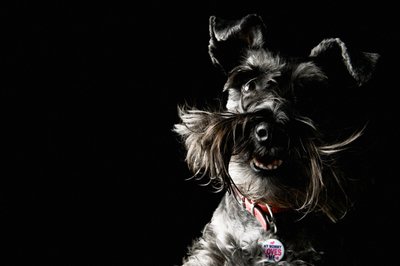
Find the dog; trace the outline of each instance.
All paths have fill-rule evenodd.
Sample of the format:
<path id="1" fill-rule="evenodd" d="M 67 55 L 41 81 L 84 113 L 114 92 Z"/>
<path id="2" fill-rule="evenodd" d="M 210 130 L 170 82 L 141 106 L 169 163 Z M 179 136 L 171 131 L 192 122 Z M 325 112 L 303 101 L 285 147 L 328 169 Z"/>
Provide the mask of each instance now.
<path id="1" fill-rule="evenodd" d="M 328 95 L 335 95 L 337 86 L 346 91 L 364 86 L 371 80 L 380 57 L 377 53 L 358 51 L 350 48 L 339 38 L 324 39 L 312 49 L 308 56 L 286 56 L 268 47 L 267 30 L 262 18 L 256 14 L 250 14 L 235 20 L 227 20 L 212 15 L 209 20 L 210 37 L 208 51 L 213 65 L 227 77 L 222 90 L 226 96 L 223 107 L 212 107 L 202 110 L 187 106 L 179 106 L 179 120 L 172 129 L 179 137 L 186 150 L 185 160 L 194 177 L 207 178 L 214 189 L 225 194 L 214 212 L 211 221 L 205 225 L 201 236 L 194 240 L 182 262 L 184 266 L 213 265 L 237 266 L 252 265 L 355 265 L 351 250 L 343 248 L 345 240 L 339 236 L 340 229 L 335 229 L 337 224 L 351 209 L 352 203 L 350 179 L 339 161 L 363 135 L 366 125 L 358 127 L 347 136 L 331 135 L 333 125 L 324 120 L 324 116 L 339 110 L 328 110 Z M 341 102 L 335 102 L 334 106 L 340 106 Z M 343 95 L 334 99 L 340 101 Z M 329 130 L 322 129 L 325 124 Z"/>

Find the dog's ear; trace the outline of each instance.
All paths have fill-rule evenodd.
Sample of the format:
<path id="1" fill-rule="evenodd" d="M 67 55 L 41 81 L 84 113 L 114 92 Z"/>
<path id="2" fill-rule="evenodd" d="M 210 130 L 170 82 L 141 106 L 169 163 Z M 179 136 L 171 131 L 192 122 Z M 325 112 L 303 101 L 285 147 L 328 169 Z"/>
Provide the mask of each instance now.
<path id="1" fill-rule="evenodd" d="M 380 56 L 376 53 L 369 53 L 350 50 L 345 44 L 345 43 L 338 38 L 333 38 L 329 39 L 326 39 L 322 41 L 315 47 L 311 50 L 310 56 L 313 60 L 326 74 L 330 79 L 345 80 L 354 80 L 358 86 L 365 84 L 372 76 Z"/>
<path id="2" fill-rule="evenodd" d="M 246 49 L 256 49 L 260 48 L 264 45 L 265 31 L 265 26 L 262 20 L 258 15 L 250 14 L 238 20 L 225 20 L 214 16 L 210 16 L 209 23 L 210 39 L 208 48 L 209 54 L 214 65 L 221 68 L 226 75 L 228 72 L 238 65 Z"/>

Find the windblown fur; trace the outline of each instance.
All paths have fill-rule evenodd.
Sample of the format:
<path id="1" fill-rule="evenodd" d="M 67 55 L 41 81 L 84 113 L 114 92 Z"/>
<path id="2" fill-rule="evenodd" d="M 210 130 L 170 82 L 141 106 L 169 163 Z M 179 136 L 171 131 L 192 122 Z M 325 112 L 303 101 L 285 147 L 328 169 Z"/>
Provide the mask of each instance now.
<path id="1" fill-rule="evenodd" d="M 206 179 L 219 191 L 227 192 L 214 214 L 212 220 L 204 229 L 202 237 L 196 240 L 190 248 L 188 256 L 184 260 L 184 265 L 254 265 L 271 264 L 263 258 L 258 242 L 264 239 L 279 237 L 287 248 L 286 257 L 275 265 L 334 265 L 331 255 L 324 255 L 333 242 L 326 245 L 321 237 L 325 228 L 345 215 L 350 203 L 346 191 L 346 176 L 336 164 L 336 157 L 354 141 L 362 135 L 362 129 L 342 140 L 331 142 L 325 140 L 323 132 L 310 116 L 312 108 L 313 91 L 331 89 L 331 66 L 341 62 L 342 72 L 354 81 L 354 85 L 360 86 L 369 80 L 379 55 L 370 53 L 350 53 L 345 44 L 338 38 L 324 40 L 312 50 L 308 58 L 284 58 L 277 53 L 269 50 L 265 42 L 265 27 L 261 18 L 256 15 L 250 15 L 235 21 L 227 21 L 214 17 L 210 18 L 210 36 L 209 51 L 212 62 L 228 77 L 223 90 L 229 95 L 225 108 L 221 110 L 211 107 L 207 110 L 200 110 L 186 106 L 179 107 L 180 124 L 175 125 L 174 130 L 181 138 L 187 150 L 186 161 L 194 176 Z M 235 196 L 234 189 L 238 189 L 247 199 L 291 210 L 275 217 L 279 232 L 262 230 L 256 219 L 242 208 Z"/>

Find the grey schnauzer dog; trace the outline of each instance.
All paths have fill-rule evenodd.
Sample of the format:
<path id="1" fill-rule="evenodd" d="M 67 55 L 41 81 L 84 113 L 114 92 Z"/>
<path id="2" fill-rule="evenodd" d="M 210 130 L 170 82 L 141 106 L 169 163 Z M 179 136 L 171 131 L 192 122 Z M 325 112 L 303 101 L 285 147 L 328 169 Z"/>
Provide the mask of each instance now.
<path id="1" fill-rule="evenodd" d="M 342 261 L 348 251 L 340 249 L 342 242 L 337 236 L 333 225 L 346 214 L 350 205 L 346 182 L 347 175 L 336 162 L 342 151 L 349 148 L 363 134 L 363 127 L 342 139 L 327 140 L 313 116 L 318 115 L 317 107 L 324 103 L 317 103 L 315 98 L 341 83 L 358 87 L 370 80 L 379 58 L 378 54 L 351 50 L 338 38 L 324 39 L 305 57 L 284 56 L 268 48 L 266 40 L 266 27 L 260 16 L 251 14 L 237 20 L 226 20 L 213 16 L 209 20 L 210 39 L 208 47 L 211 60 L 227 77 L 223 90 L 227 95 L 225 107 L 203 110 L 187 106 L 179 106 L 180 122 L 173 127 L 187 151 L 185 159 L 194 176 L 207 178 L 214 188 L 225 193 L 210 222 L 204 227 L 201 237 L 195 239 L 183 261 L 184 266 L 203 265 L 236 265 L 346 265 Z"/>

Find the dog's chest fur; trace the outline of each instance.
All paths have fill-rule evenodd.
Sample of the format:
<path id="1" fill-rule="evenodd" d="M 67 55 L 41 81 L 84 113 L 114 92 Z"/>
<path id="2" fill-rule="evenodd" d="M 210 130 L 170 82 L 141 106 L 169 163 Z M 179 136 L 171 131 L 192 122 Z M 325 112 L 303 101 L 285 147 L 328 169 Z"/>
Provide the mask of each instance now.
<path id="1" fill-rule="evenodd" d="M 281 241 L 285 248 L 285 260 L 287 264 L 282 263 L 278 265 L 335 265 L 332 259 L 336 256 L 344 256 L 344 251 L 338 251 L 339 242 L 335 243 L 324 243 L 316 238 L 329 238 L 331 228 L 324 226 L 326 219 L 325 217 L 308 217 L 300 222 L 295 220 L 301 218 L 296 214 L 289 211 L 280 213 L 275 215 L 277 226 L 277 233 L 273 233 L 272 230 L 266 231 L 262 228 L 259 222 L 247 211 L 243 207 L 232 194 L 227 193 L 223 198 L 214 213 L 210 222 L 205 228 L 203 232 L 203 239 L 211 238 L 215 244 L 214 249 L 216 260 L 226 261 L 222 265 L 260 265 L 260 261 L 265 260 L 261 243 L 269 239 L 277 239 Z M 330 262 L 328 264 L 323 257 L 327 253 L 330 246 L 337 246 Z M 202 265 L 194 263 L 189 260 L 187 265 Z M 314 224 L 315 227 L 310 228 L 310 224 Z M 271 263 L 265 262 L 265 266 Z M 308 264 L 303 264 L 307 261 Z"/>

